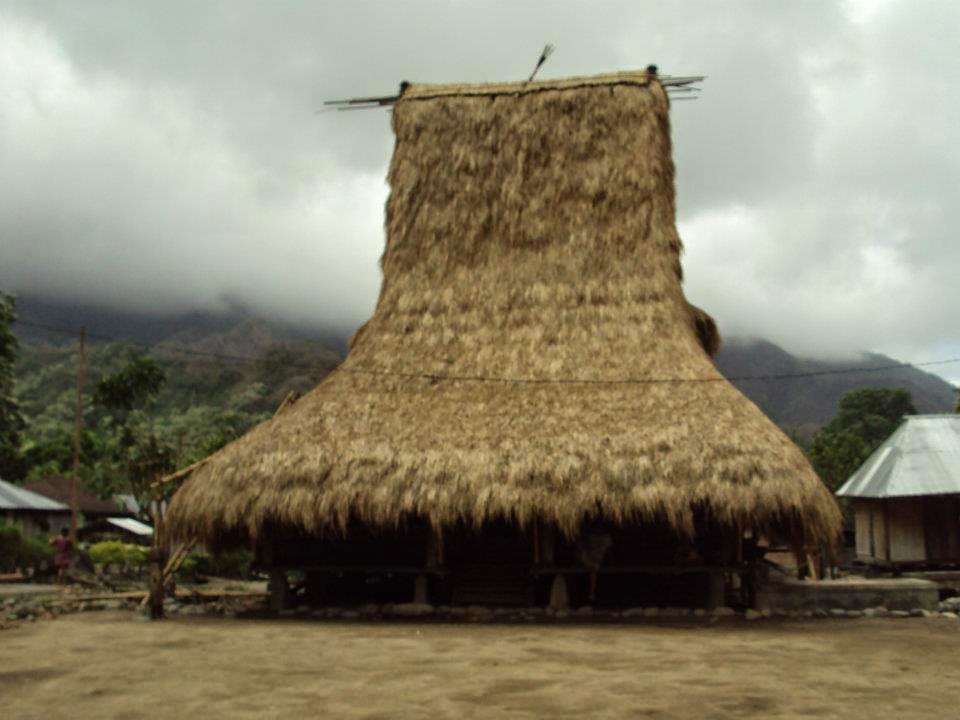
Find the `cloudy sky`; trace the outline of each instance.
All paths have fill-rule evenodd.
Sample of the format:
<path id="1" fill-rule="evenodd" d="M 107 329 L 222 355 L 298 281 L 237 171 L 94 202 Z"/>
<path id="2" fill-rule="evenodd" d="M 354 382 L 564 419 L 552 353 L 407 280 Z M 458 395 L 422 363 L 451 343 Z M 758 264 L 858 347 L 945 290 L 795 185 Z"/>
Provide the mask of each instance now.
<path id="1" fill-rule="evenodd" d="M 541 76 L 566 76 L 658 65 L 665 74 L 708 74 L 700 101 L 674 104 L 673 115 L 679 213 L 688 296 L 716 316 L 725 335 L 760 335 L 803 355 L 822 356 L 873 350 L 915 362 L 960 356 L 960 249 L 954 223 L 960 195 L 960 2 L 907 0 L 831 2 L 412 2 L 73 1 L 0 0 L 0 287 L 25 294 L 162 311 L 223 308 L 238 301 L 270 316 L 353 327 L 370 315 L 378 291 L 386 171 L 393 143 L 386 111 L 316 113 L 324 99 L 394 92 L 401 79 L 429 82 L 524 79 L 546 41 L 558 47 Z M 959 363 L 936 368 L 947 379 L 960 380 Z"/>

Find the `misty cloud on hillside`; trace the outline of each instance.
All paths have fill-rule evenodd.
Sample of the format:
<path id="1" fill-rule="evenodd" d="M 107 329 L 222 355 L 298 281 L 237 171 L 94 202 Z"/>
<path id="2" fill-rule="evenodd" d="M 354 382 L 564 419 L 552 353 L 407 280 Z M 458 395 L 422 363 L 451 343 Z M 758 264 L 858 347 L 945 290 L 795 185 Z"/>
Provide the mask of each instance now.
<path id="1" fill-rule="evenodd" d="M 168 313 L 246 304 L 264 316 L 350 328 L 370 315 L 379 289 L 386 171 L 393 143 L 387 112 L 317 113 L 324 99 L 393 92 L 400 81 L 479 81 L 524 78 L 546 40 L 558 46 L 542 76 L 596 73 L 657 62 L 666 74 L 707 73 L 700 101 L 676 104 L 673 113 L 679 213 L 688 296 L 716 316 L 724 333 L 762 336 L 803 355 L 852 353 L 867 348 L 912 361 L 960 356 L 960 283 L 954 282 L 960 256 L 949 211 L 960 205 L 960 87 L 960 4 L 910 1 L 814 3 L 607 3 L 600 13 L 589 3 L 304 3 L 69 3 L 7 0 L 0 8 L 0 287 L 31 295 Z M 943 372 L 960 379 L 960 364 Z"/>

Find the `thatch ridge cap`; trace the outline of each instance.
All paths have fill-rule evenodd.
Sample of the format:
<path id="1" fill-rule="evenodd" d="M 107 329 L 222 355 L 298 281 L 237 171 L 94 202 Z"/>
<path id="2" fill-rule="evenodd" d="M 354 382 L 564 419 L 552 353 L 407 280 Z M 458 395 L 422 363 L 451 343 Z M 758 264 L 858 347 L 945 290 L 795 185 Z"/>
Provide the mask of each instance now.
<path id="1" fill-rule="evenodd" d="M 449 96 L 474 96 L 519 95 L 554 90 L 572 90 L 593 87 L 620 85 L 649 86 L 655 77 L 645 70 L 632 70 L 602 74 L 530 81 L 506 82 L 437 84 L 425 83 L 407 83 L 399 101 L 426 100 Z"/>

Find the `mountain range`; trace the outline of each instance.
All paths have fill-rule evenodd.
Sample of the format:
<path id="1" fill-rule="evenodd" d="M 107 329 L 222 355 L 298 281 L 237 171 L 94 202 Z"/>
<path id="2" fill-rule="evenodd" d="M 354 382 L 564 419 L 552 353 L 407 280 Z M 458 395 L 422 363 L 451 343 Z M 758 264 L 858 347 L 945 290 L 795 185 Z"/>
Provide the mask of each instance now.
<path id="1" fill-rule="evenodd" d="M 255 379 L 261 391 L 255 406 L 262 413 L 282 399 L 289 390 L 307 391 L 341 360 L 346 351 L 346 334 L 326 327 L 305 327 L 257 317 L 241 306 L 221 313 L 201 312 L 150 315 L 106 308 L 21 298 L 17 302 L 18 322 L 13 327 L 25 350 L 24 368 L 35 374 L 54 361 L 62 366 L 56 386 L 68 380 L 70 363 L 64 360 L 64 352 L 75 345 L 80 325 L 86 325 L 91 348 L 137 346 L 172 364 L 173 372 L 210 373 L 218 367 L 255 367 L 254 371 L 234 375 L 246 382 Z M 715 359 L 718 369 L 773 420 L 802 441 L 832 417 L 842 394 L 864 386 L 908 389 L 919 413 L 950 412 L 957 398 L 954 388 L 940 377 L 879 354 L 866 353 L 857 359 L 835 360 L 802 358 L 762 339 L 728 338 Z M 202 382 L 189 390 L 204 403 L 216 406 L 218 392 L 237 392 L 223 384 L 222 371 L 215 382 Z M 26 408 L 40 409 L 44 399 L 22 397 Z M 21 388 L 39 390 L 48 378 L 42 382 L 21 382 Z"/>

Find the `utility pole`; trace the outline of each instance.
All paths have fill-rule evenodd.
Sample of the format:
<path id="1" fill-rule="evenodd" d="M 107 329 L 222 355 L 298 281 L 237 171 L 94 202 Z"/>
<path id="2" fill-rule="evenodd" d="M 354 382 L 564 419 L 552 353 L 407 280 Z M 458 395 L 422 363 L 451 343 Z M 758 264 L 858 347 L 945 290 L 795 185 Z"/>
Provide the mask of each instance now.
<path id="1" fill-rule="evenodd" d="M 79 473 L 81 446 L 82 408 L 82 395 L 85 372 L 85 345 L 86 327 L 81 325 L 79 340 L 79 359 L 77 377 L 75 414 L 74 453 L 73 471 L 71 483 L 70 496 L 71 521 L 70 532 L 70 540 L 76 544 L 79 510 Z"/>

